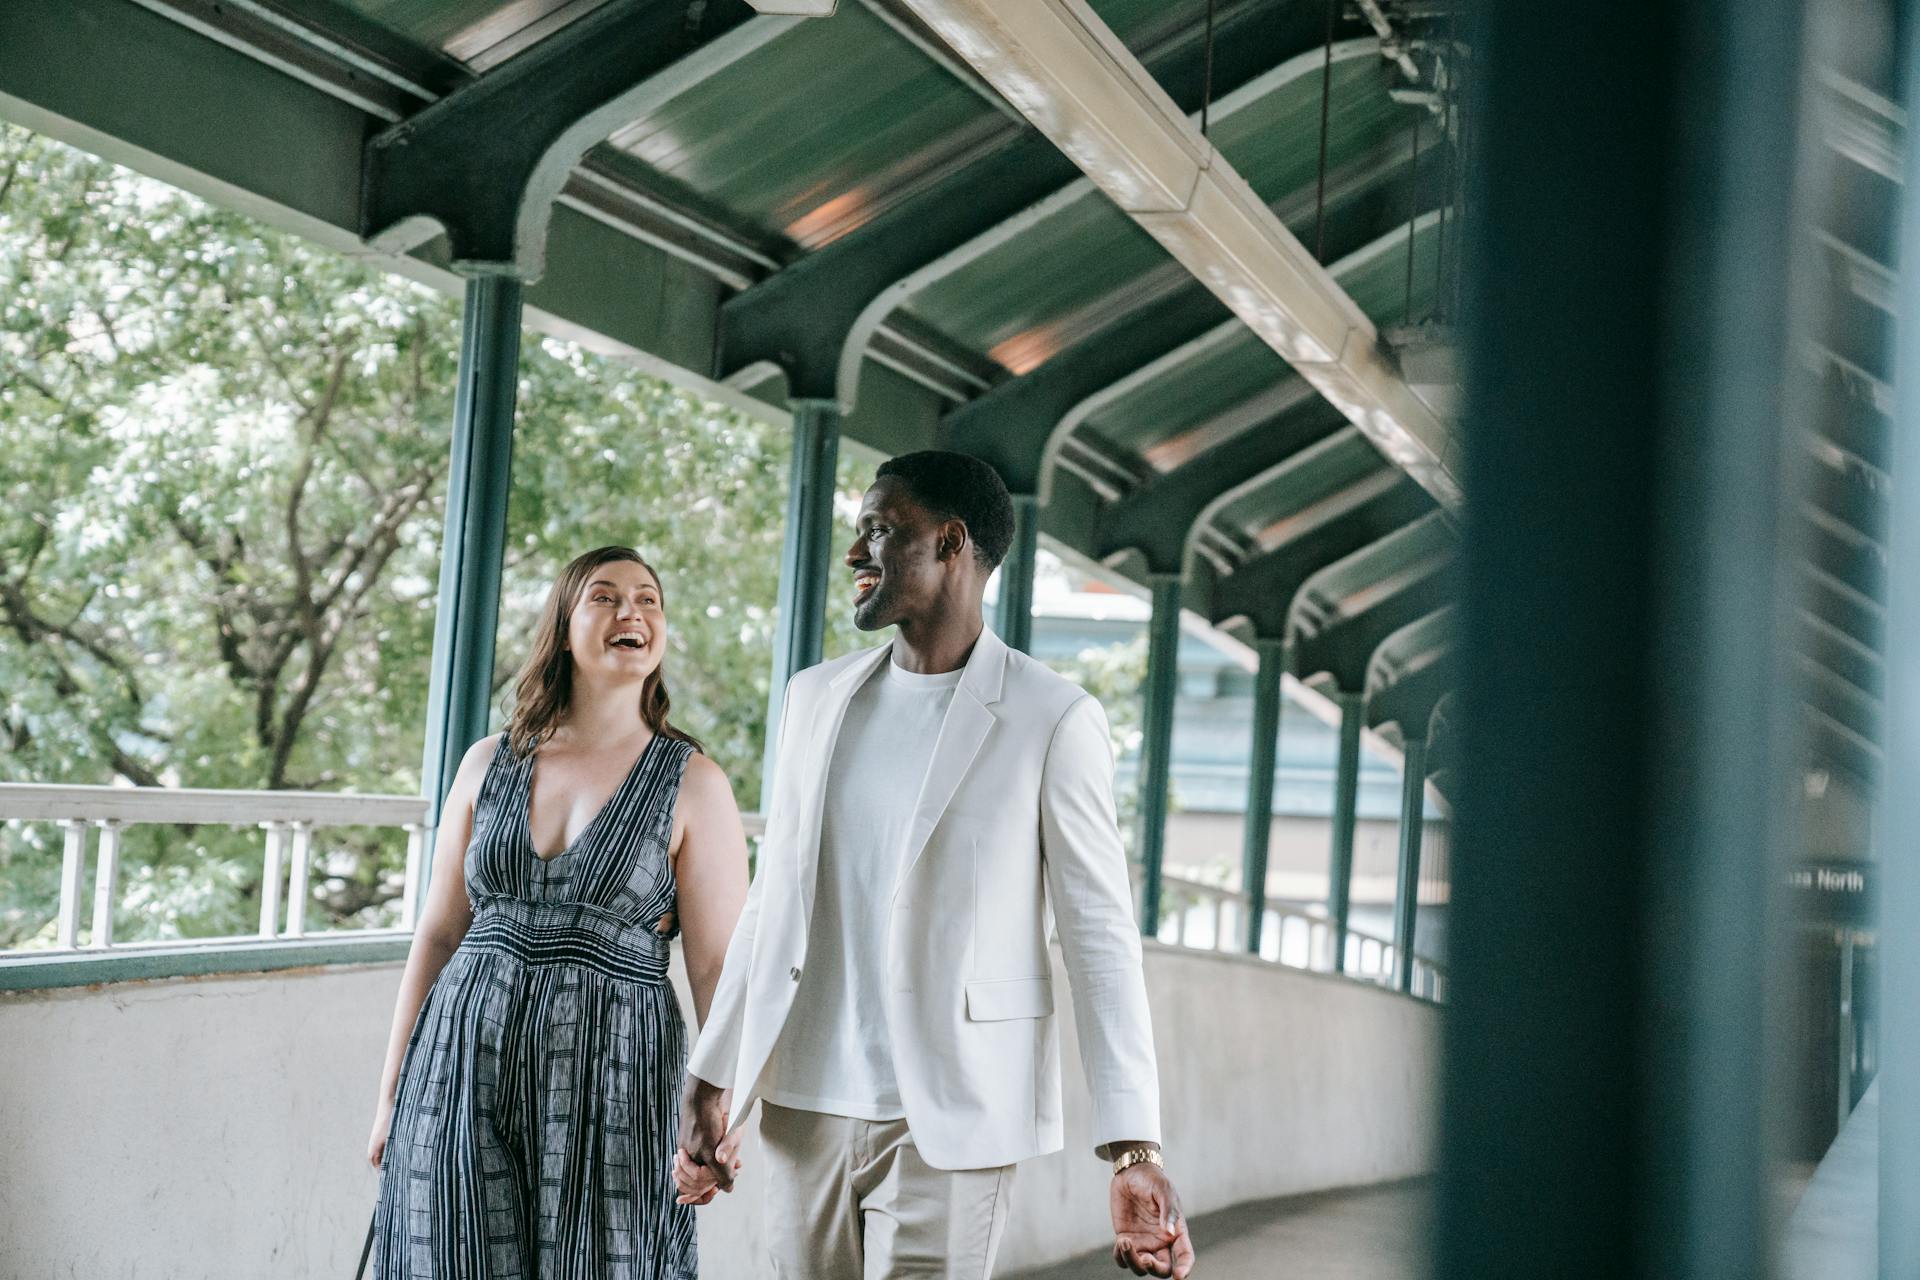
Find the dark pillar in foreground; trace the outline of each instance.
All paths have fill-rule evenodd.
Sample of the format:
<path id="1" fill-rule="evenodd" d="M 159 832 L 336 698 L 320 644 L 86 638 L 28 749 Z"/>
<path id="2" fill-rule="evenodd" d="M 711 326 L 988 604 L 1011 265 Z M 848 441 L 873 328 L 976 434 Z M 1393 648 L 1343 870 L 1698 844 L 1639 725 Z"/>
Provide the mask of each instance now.
<path id="1" fill-rule="evenodd" d="M 1032 613 L 1039 519 L 1038 499 L 1033 495 L 1015 494 L 1013 500 L 1015 519 L 1014 540 L 1001 567 L 994 629 L 1010 647 L 1024 653 L 1031 650 Z"/>
<path id="2" fill-rule="evenodd" d="M 1889 613 L 1886 634 L 1885 760 L 1882 773 L 1878 855 L 1884 863 L 1878 926 L 1880 1018 L 1879 1261 L 1881 1277 L 1920 1276 L 1920 788 L 1913 784 L 1920 772 L 1920 465 L 1920 271 L 1911 266 L 1901 271 L 1897 349 L 1898 429 L 1894 432 L 1888 548 Z M 1910 120 L 1920 68 L 1920 25 L 1908 14 L 1905 71 L 1910 122 L 1904 137 L 1906 185 L 1900 261 L 1920 264 L 1920 134 Z"/>
<path id="3" fill-rule="evenodd" d="M 1633 3 L 1583 13 L 1523 3 L 1479 7 L 1468 151 L 1479 168 L 1466 199 L 1470 246 L 1462 667 L 1437 1280 L 1502 1280 L 1554 1275 L 1745 1280 L 1769 1275 L 1768 1124 L 1770 1116 L 1767 1020 L 1771 888 L 1790 832 L 1798 695 L 1786 655 L 1791 485 L 1787 321 L 1802 11 L 1788 1 Z"/>
<path id="4" fill-rule="evenodd" d="M 1281 714 L 1285 648 L 1280 641 L 1256 640 L 1258 664 L 1253 705 L 1253 725 L 1244 833 L 1242 878 L 1247 919 L 1245 936 L 1248 953 L 1260 954 L 1266 901 L 1266 884 L 1271 831 L 1273 786 Z"/>
<path id="5" fill-rule="evenodd" d="M 1424 828 L 1426 740 L 1415 736 L 1407 741 L 1404 753 L 1399 854 L 1393 936 L 1396 961 L 1398 990 L 1412 992 L 1417 919 L 1418 895 Z"/>
<path id="6" fill-rule="evenodd" d="M 1149 651 L 1144 693 L 1145 704 L 1139 784 L 1139 821 L 1138 854 L 1142 867 L 1140 930 L 1149 938 L 1157 935 L 1160 920 L 1165 832 L 1169 798 L 1170 762 L 1177 681 L 1181 584 L 1179 577 L 1170 575 L 1152 578 L 1152 613 L 1149 625 Z"/>
<path id="7" fill-rule="evenodd" d="M 467 748 L 487 733 L 510 477 L 522 308 L 520 282 L 505 276 L 476 276 L 466 283 L 464 314 L 436 620 L 430 674 L 429 706 L 422 780 L 429 803 L 429 827 L 437 826 L 441 805 Z"/>
<path id="8" fill-rule="evenodd" d="M 1337 699 L 1341 712 L 1329 859 L 1329 911 L 1333 924 L 1331 966 L 1334 972 L 1345 972 L 1346 943 L 1349 927 L 1353 852 L 1357 822 L 1357 794 L 1364 701 L 1362 695 L 1341 693 Z"/>
<path id="9" fill-rule="evenodd" d="M 786 530 L 779 576 L 773 668 L 771 677 L 762 775 L 761 808 L 764 813 L 771 796 L 772 776 L 786 686 L 793 674 L 821 661 L 828 585 L 837 548 L 833 544 L 833 503 L 842 413 L 837 403 L 827 400 L 796 399 L 790 403 L 793 431 Z"/>

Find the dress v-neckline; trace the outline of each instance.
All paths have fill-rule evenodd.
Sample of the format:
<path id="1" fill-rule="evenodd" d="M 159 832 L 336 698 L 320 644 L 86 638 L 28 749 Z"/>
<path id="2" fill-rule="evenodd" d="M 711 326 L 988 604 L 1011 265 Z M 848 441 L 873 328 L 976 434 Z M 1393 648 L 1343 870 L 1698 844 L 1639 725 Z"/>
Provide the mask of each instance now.
<path id="1" fill-rule="evenodd" d="M 561 849 L 550 855 L 542 854 L 536 846 L 531 823 L 531 809 L 538 762 L 537 748 L 529 762 L 528 777 L 522 809 L 522 826 L 527 848 L 535 860 L 542 864 L 551 864 L 570 854 L 601 822 L 614 803 L 626 790 L 662 735 L 656 731 L 636 756 L 630 768 L 584 826 Z"/>

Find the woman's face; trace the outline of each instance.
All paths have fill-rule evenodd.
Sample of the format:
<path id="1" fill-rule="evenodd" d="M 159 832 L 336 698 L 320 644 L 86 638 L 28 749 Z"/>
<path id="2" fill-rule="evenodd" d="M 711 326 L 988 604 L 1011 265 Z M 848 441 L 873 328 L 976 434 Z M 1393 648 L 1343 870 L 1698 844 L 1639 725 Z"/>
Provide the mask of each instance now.
<path id="1" fill-rule="evenodd" d="M 613 684 L 640 683 L 658 668 L 666 651 L 667 628 L 659 583 L 648 569 L 637 563 L 617 561 L 596 566 L 574 603 L 568 621 L 567 647 L 574 661 L 576 678 Z"/>

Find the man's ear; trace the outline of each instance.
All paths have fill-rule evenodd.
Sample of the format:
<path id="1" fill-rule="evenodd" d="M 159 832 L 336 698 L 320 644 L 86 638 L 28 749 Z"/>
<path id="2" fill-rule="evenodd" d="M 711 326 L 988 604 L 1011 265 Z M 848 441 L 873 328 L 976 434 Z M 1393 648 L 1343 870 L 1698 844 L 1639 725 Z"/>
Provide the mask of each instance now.
<path id="1" fill-rule="evenodd" d="M 942 524 L 937 545 L 939 558 L 945 560 L 957 558 L 965 551 L 968 536 L 966 527 L 961 520 L 948 520 Z"/>

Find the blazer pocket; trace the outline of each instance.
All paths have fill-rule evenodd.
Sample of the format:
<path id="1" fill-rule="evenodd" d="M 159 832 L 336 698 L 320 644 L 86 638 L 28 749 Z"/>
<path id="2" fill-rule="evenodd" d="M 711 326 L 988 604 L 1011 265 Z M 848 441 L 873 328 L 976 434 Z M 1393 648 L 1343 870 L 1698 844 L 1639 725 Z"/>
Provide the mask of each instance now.
<path id="1" fill-rule="evenodd" d="M 971 1021 L 991 1021 L 1049 1016 L 1054 1010 L 1051 980 L 1047 975 L 1035 977 L 973 981 L 966 984 L 967 1014 Z"/>

